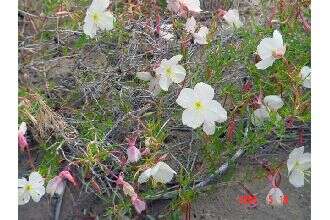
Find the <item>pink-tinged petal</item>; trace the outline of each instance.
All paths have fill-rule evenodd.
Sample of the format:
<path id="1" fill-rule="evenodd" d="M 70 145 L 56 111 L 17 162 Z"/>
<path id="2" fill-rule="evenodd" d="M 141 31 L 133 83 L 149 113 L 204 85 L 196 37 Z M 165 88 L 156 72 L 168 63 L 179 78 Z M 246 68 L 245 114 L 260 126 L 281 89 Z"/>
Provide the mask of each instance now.
<path id="1" fill-rule="evenodd" d="M 70 182 L 75 186 L 77 186 L 77 184 L 74 177 L 72 176 L 70 172 L 65 170 L 66 171 L 61 171 L 59 175 L 60 176 L 63 178 L 64 178 Z"/>
<path id="2" fill-rule="evenodd" d="M 171 11 L 175 13 L 179 12 L 180 6 L 180 4 L 178 0 L 166 0 L 167 2 L 167 7 L 169 11 Z"/>
<path id="3" fill-rule="evenodd" d="M 197 12 L 197 13 L 202 11 L 200 7 L 200 1 L 198 0 L 179 0 L 179 1 L 183 6 L 187 7 L 188 10 L 193 12 Z"/>
<path id="4" fill-rule="evenodd" d="M 196 21 L 193 16 L 188 19 L 187 20 L 185 26 L 185 30 L 189 33 L 193 34 L 195 32 L 196 26 Z"/>
<path id="5" fill-rule="evenodd" d="M 25 136 L 23 133 L 18 133 L 18 144 L 20 148 L 20 149 L 22 152 L 28 149 L 29 147 L 29 145 Z"/>
<path id="6" fill-rule="evenodd" d="M 139 214 L 145 210 L 146 210 L 146 203 L 140 199 L 139 199 L 137 195 L 136 194 L 131 197 L 131 201 L 134 207 Z"/>
<path id="7" fill-rule="evenodd" d="M 56 193 L 59 195 L 61 195 L 64 191 L 65 186 L 64 184 L 64 180 L 63 178 L 59 176 L 55 176 L 54 178 L 49 181 L 46 188 L 46 192 L 52 196 Z"/>
<path id="8" fill-rule="evenodd" d="M 25 122 L 22 122 L 20 125 L 18 132 L 23 134 L 24 135 L 25 134 L 27 130 L 27 126 Z"/>
<path id="9" fill-rule="evenodd" d="M 140 150 L 135 147 L 136 146 L 132 146 L 127 149 L 127 154 L 128 158 L 127 162 L 132 163 L 132 162 L 136 162 L 141 158 L 141 154 Z"/>

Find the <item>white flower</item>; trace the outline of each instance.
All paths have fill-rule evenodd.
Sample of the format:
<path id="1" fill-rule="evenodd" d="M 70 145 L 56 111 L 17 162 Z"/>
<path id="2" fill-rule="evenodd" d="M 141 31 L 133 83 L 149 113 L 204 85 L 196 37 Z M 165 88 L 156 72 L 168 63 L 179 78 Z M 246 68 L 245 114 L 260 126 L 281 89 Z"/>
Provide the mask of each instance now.
<path id="1" fill-rule="evenodd" d="M 303 86 L 306 88 L 311 88 L 311 68 L 307 66 L 306 66 L 302 67 L 302 68 L 300 72 L 301 79 L 303 80 Z"/>
<path id="2" fill-rule="evenodd" d="M 98 30 L 112 30 L 114 27 L 114 23 L 116 19 L 110 11 L 107 11 L 107 7 L 109 6 L 109 0 L 93 0 L 92 4 L 90 6 L 87 10 L 83 28 L 85 34 L 93 38 L 97 33 Z"/>
<path id="3" fill-rule="evenodd" d="M 270 96 L 266 96 L 263 100 L 263 104 L 259 107 L 261 108 L 256 109 L 253 113 L 251 122 L 256 126 L 260 126 L 263 122 L 268 120 L 270 117 L 270 112 L 276 112 L 281 108 L 283 107 L 284 103 L 280 96 L 274 95 L 268 95 Z M 281 116 L 277 113 L 276 118 L 277 116 L 277 120 L 281 120 Z"/>
<path id="4" fill-rule="evenodd" d="M 44 180 L 41 175 L 37 172 L 32 172 L 29 176 L 29 180 L 27 181 L 24 177 L 20 179 L 18 179 L 18 203 L 19 205 L 23 205 L 29 202 L 31 196 L 35 202 L 39 202 L 41 198 L 45 193 L 44 182 Z"/>
<path id="5" fill-rule="evenodd" d="M 194 89 L 186 88 L 182 89 L 176 101 L 181 107 L 185 108 L 182 115 L 182 120 L 183 124 L 195 129 L 199 127 L 203 124 L 203 131 L 208 135 L 212 135 L 215 130 L 215 121 L 219 122 L 223 122 L 227 120 L 227 114 L 226 110 L 222 107 L 220 103 L 215 100 L 213 100 L 214 96 L 214 89 L 210 85 L 200 82 L 195 85 Z"/>
<path id="6" fill-rule="evenodd" d="M 182 82 L 185 78 L 186 74 L 186 71 L 183 66 L 178 64 L 178 62 L 182 59 L 182 55 L 176 55 L 169 60 L 165 59 L 162 60 L 160 66 L 154 70 L 159 77 L 159 84 L 161 88 L 165 91 L 168 91 L 169 86 L 174 82 L 174 83 L 178 83 Z"/>
<path id="7" fill-rule="evenodd" d="M 273 64 L 276 59 L 282 58 L 285 53 L 286 49 L 286 47 L 283 43 L 283 41 L 281 33 L 277 30 L 276 29 L 273 33 L 273 37 L 271 38 L 265 38 L 261 41 L 257 47 L 257 53 L 261 59 L 261 61 L 256 64 L 257 69 L 261 69 L 263 70 L 267 68 Z"/>
<path id="8" fill-rule="evenodd" d="M 194 38 L 194 43 L 196 43 L 201 44 L 201 45 L 209 43 L 207 41 L 207 35 L 209 32 L 208 28 L 204 26 L 201 26 L 198 32 L 193 34 Z"/>
<path id="9" fill-rule="evenodd" d="M 147 182 L 150 177 L 152 176 L 155 182 L 166 183 L 170 182 L 175 174 L 177 174 L 170 166 L 165 163 L 161 161 L 160 160 L 153 168 L 149 168 L 146 170 L 139 176 L 138 181 L 140 184 L 143 183 Z"/>
<path id="10" fill-rule="evenodd" d="M 195 32 L 196 26 L 196 21 L 193 16 L 188 19 L 187 20 L 185 26 L 185 30 L 189 33 L 193 34 Z"/>
<path id="11" fill-rule="evenodd" d="M 289 182 L 296 187 L 302 187 L 304 184 L 304 175 L 305 171 L 309 169 L 311 166 L 311 154 L 309 153 L 304 153 L 304 146 L 303 146 L 299 148 L 295 148 L 289 155 L 289 158 L 287 162 L 288 171 L 289 175 Z"/>
<path id="12" fill-rule="evenodd" d="M 266 201 L 268 205 L 275 206 L 282 206 L 283 204 L 283 196 L 284 196 L 282 191 L 281 190 L 281 189 L 276 187 L 271 189 L 266 197 Z"/>
<path id="13" fill-rule="evenodd" d="M 237 9 L 231 9 L 229 10 L 225 13 L 223 17 L 227 23 L 231 26 L 238 28 L 242 27 L 243 26 L 242 22 L 241 22 L 239 17 L 239 13 Z"/>
<path id="14" fill-rule="evenodd" d="M 159 94 L 161 90 L 159 83 L 159 76 L 153 77 L 150 72 L 137 72 L 136 75 L 140 80 L 146 81 L 150 81 L 149 84 L 149 91 L 155 95 L 155 96 Z"/>
<path id="15" fill-rule="evenodd" d="M 200 1 L 198 0 L 179 0 L 180 4 L 181 4 L 186 7 L 187 7 L 188 10 L 193 12 L 197 12 L 198 13 L 202 11 L 200 7 Z"/>

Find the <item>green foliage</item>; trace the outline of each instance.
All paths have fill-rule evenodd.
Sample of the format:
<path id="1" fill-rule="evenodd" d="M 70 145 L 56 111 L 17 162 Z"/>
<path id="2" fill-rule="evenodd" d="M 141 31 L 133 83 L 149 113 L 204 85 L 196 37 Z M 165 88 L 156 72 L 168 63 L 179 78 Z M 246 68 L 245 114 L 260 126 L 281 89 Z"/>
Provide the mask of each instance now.
<path id="1" fill-rule="evenodd" d="M 62 147 L 62 146 L 64 142 L 62 141 L 57 141 L 53 143 L 53 144 L 49 146 L 48 143 L 44 143 L 39 145 L 41 152 L 42 158 L 38 167 L 38 171 L 42 176 L 47 177 L 48 180 L 52 178 L 57 175 L 58 175 L 60 167 L 61 158 L 57 149 Z"/>

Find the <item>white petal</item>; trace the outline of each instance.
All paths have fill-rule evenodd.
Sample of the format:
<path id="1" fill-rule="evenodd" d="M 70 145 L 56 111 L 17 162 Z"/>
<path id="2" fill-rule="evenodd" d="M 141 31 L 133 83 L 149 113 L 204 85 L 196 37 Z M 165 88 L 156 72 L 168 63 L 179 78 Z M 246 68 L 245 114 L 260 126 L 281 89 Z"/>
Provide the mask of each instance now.
<path id="1" fill-rule="evenodd" d="M 296 162 L 296 160 L 291 158 L 288 158 L 287 163 L 288 173 L 290 173 L 294 167 Z"/>
<path id="2" fill-rule="evenodd" d="M 185 88 L 183 89 L 182 89 L 176 101 L 177 104 L 184 108 L 191 108 L 193 104 L 196 99 L 195 94 L 193 89 L 189 88 Z"/>
<path id="3" fill-rule="evenodd" d="M 100 21 L 98 24 L 99 28 L 102 30 L 106 30 L 108 31 L 113 29 L 114 27 L 114 23 L 116 20 L 114 16 L 113 16 L 111 12 L 107 11 L 106 12 L 101 14 Z"/>
<path id="4" fill-rule="evenodd" d="M 268 111 L 265 107 L 266 106 L 261 106 L 261 108 L 255 110 L 253 113 L 251 120 L 252 124 L 256 126 L 260 126 L 264 121 L 269 119 L 270 117 Z"/>
<path id="5" fill-rule="evenodd" d="M 200 12 L 202 11 L 200 7 L 200 1 L 198 0 L 179 0 L 180 4 L 181 3 L 188 8 L 189 11 L 196 12 Z"/>
<path id="6" fill-rule="evenodd" d="M 311 68 L 307 67 L 309 66 L 305 66 L 301 69 L 300 74 L 303 81 L 303 86 L 306 88 L 311 88 Z"/>
<path id="7" fill-rule="evenodd" d="M 201 82 L 200 82 L 196 84 L 194 88 L 194 92 L 196 97 L 197 98 L 201 100 L 208 101 L 212 100 L 214 97 L 214 89 L 209 85 L 205 83 Z"/>
<path id="8" fill-rule="evenodd" d="M 20 124 L 19 131 L 20 132 L 23 134 L 25 134 L 27 130 L 27 127 L 25 122 L 23 122 Z"/>
<path id="9" fill-rule="evenodd" d="M 173 72 L 173 77 L 171 78 L 174 83 L 180 83 L 184 80 L 186 75 L 186 71 L 182 65 L 175 65 L 174 67 L 173 65 L 173 69 L 172 67 L 174 74 Z"/>
<path id="10" fill-rule="evenodd" d="M 156 96 L 160 93 L 161 89 L 159 83 L 159 79 L 158 77 L 154 77 L 156 78 L 152 78 L 150 81 L 149 86 L 149 91 L 153 93 L 154 96 Z"/>
<path id="11" fill-rule="evenodd" d="M 293 159 L 297 159 L 296 160 L 300 158 L 301 158 L 302 154 L 303 156 L 304 150 L 304 146 L 302 146 L 298 148 L 294 148 L 290 154 L 289 153 L 289 158 Z"/>
<path id="12" fill-rule="evenodd" d="M 184 110 L 182 116 L 182 122 L 183 124 L 188 126 L 194 129 L 201 126 L 204 121 L 204 119 L 203 115 L 199 112 L 193 109 L 189 108 L 188 108 Z"/>
<path id="13" fill-rule="evenodd" d="M 18 187 L 23 187 L 28 183 L 26 179 L 23 177 L 20 179 L 18 179 Z"/>
<path id="14" fill-rule="evenodd" d="M 160 37 L 166 40 L 171 40 L 176 36 L 174 34 L 161 30 L 160 31 Z"/>
<path id="15" fill-rule="evenodd" d="M 179 60 L 180 62 L 183 56 L 181 54 L 177 54 L 179 55 L 173 56 L 169 61 L 168 59 L 168 63 L 171 65 L 175 65 L 178 64 Z"/>
<path id="16" fill-rule="evenodd" d="M 141 174 L 138 179 L 138 183 L 144 183 L 148 181 L 151 175 L 151 170 L 153 169 L 149 168 L 148 169 L 141 173 Z"/>
<path id="17" fill-rule="evenodd" d="M 186 23 L 185 25 L 185 29 L 188 33 L 192 33 L 192 35 L 195 31 L 196 27 L 196 21 L 193 16 L 189 18 L 189 20 L 188 18 Z"/>
<path id="18" fill-rule="evenodd" d="M 228 10 L 226 14 L 223 17 L 228 24 L 232 26 L 236 26 L 234 27 L 239 28 L 243 25 L 239 18 L 239 15 L 238 10 L 234 9 L 230 9 L 232 10 Z"/>
<path id="19" fill-rule="evenodd" d="M 99 10 L 102 11 L 106 10 L 110 3 L 110 1 L 108 0 L 93 0 L 93 1 L 90 7 L 91 8 L 95 10 Z"/>
<path id="20" fill-rule="evenodd" d="M 162 90 L 167 91 L 168 91 L 169 86 L 172 84 L 172 80 L 169 78 L 163 75 L 161 75 L 159 82 L 159 84 Z"/>
<path id="21" fill-rule="evenodd" d="M 273 36 L 275 47 L 279 49 L 279 48 L 283 48 L 283 39 L 281 34 L 278 30 L 274 30 L 273 35 Z"/>
<path id="22" fill-rule="evenodd" d="M 141 72 L 137 72 L 136 75 L 137 78 L 144 81 L 150 81 L 153 77 L 150 72 L 143 71 Z"/>
<path id="23" fill-rule="evenodd" d="M 29 183 L 33 185 L 33 187 L 37 187 L 45 185 L 44 184 L 44 178 L 38 173 L 40 172 L 32 172 L 29 176 Z"/>
<path id="24" fill-rule="evenodd" d="M 215 122 L 213 121 L 209 121 L 211 122 L 204 121 L 203 126 L 203 131 L 208 135 L 213 135 L 215 131 Z"/>
<path id="25" fill-rule="evenodd" d="M 303 172 L 300 171 L 296 169 L 294 169 L 291 173 L 289 177 L 289 181 L 293 186 L 298 187 L 302 187 L 304 184 L 304 176 Z"/>
<path id="26" fill-rule="evenodd" d="M 271 66 L 272 66 L 273 62 L 274 64 L 275 59 L 275 57 L 274 59 L 271 55 L 271 57 L 269 57 L 260 61 L 255 65 L 257 68 L 258 69 L 264 70 L 265 69 Z"/>
<path id="27" fill-rule="evenodd" d="M 91 15 L 86 15 L 84 22 L 83 29 L 84 33 L 92 38 L 95 37 L 96 33 L 97 33 L 97 29 L 98 29 L 96 25 L 92 20 L 90 16 Z"/>
<path id="28" fill-rule="evenodd" d="M 270 110 L 275 111 L 276 111 L 282 107 L 283 107 L 284 103 L 280 96 L 274 95 L 268 95 L 270 96 L 266 96 L 263 101 L 264 101 L 264 103 Z"/>
<path id="29" fill-rule="evenodd" d="M 207 121 L 212 121 L 223 122 L 227 120 L 227 114 L 226 110 L 222 107 L 220 103 L 215 100 L 208 101 L 210 102 L 205 103 L 205 109 L 203 112 L 204 120 Z"/>
<path id="30" fill-rule="evenodd" d="M 270 57 L 272 57 L 274 49 L 275 51 L 276 49 L 276 47 L 273 39 L 271 38 L 265 38 L 261 40 L 261 41 L 257 47 L 257 52 L 260 57 L 262 60 L 266 59 Z"/>
<path id="31" fill-rule="evenodd" d="M 176 172 L 169 166 L 166 163 L 162 162 L 158 162 L 154 168 L 152 168 L 151 175 L 152 175 L 154 180 L 157 182 L 163 183 L 167 183 L 171 181 L 173 177 Z"/>
<path id="32" fill-rule="evenodd" d="M 18 191 L 18 205 L 23 205 L 29 202 L 30 198 L 30 194 L 25 190 L 23 188 L 19 188 Z"/>
<path id="33" fill-rule="evenodd" d="M 33 201 L 38 202 L 39 202 L 41 198 L 45 193 L 45 188 L 42 186 L 40 186 L 38 187 L 35 188 L 34 186 L 33 188 L 30 192 L 31 197 Z"/>
<path id="34" fill-rule="evenodd" d="M 311 154 L 309 153 L 304 153 L 299 159 L 299 168 L 302 170 L 308 170 L 311 166 Z"/>

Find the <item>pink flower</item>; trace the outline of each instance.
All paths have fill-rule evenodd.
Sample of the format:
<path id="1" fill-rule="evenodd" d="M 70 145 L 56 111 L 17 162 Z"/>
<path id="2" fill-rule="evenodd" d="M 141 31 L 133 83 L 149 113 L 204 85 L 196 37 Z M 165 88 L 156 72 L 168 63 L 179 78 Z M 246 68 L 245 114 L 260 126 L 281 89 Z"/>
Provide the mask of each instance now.
<path id="1" fill-rule="evenodd" d="M 167 0 L 167 6 L 168 10 L 169 10 L 180 15 L 184 15 L 188 14 L 185 12 L 189 11 L 198 13 L 202 11 L 200 7 L 200 1 L 198 0 Z"/>
<path id="2" fill-rule="evenodd" d="M 128 182 L 124 181 L 123 176 L 123 174 L 120 174 L 117 179 L 116 182 L 116 183 L 118 186 L 122 186 L 124 194 L 126 195 L 133 196 L 135 194 L 136 194 L 134 189 Z"/>
<path id="3" fill-rule="evenodd" d="M 76 181 L 70 173 L 69 171 L 63 171 L 57 176 L 56 176 L 48 182 L 46 189 L 46 192 L 53 196 L 55 193 L 59 195 L 63 193 L 65 188 L 65 186 L 64 181 L 67 180 L 73 184 L 75 186 L 77 185 Z"/>
<path id="4" fill-rule="evenodd" d="M 139 214 L 146 209 L 146 203 L 142 200 L 138 198 L 137 194 L 133 194 L 131 197 L 131 201 L 133 206 L 134 206 L 136 210 Z"/>
<path id="5" fill-rule="evenodd" d="M 141 153 L 139 149 L 138 148 L 137 149 L 135 145 L 136 141 L 136 138 L 131 138 L 133 139 L 129 139 L 128 142 L 129 148 L 128 146 L 127 153 L 128 159 L 127 161 L 128 163 L 133 162 L 137 162 L 141 157 Z"/>
<path id="6" fill-rule="evenodd" d="M 18 144 L 21 150 L 22 151 L 23 151 L 27 150 L 29 146 L 27 140 L 25 136 L 26 132 L 27 129 L 26 124 L 25 122 L 22 122 L 19 128 L 18 133 Z"/>

